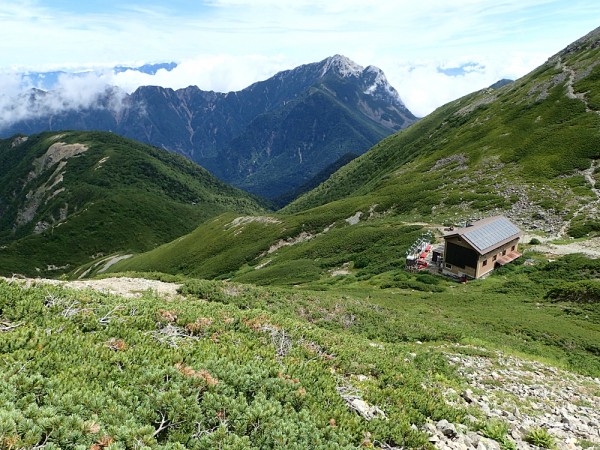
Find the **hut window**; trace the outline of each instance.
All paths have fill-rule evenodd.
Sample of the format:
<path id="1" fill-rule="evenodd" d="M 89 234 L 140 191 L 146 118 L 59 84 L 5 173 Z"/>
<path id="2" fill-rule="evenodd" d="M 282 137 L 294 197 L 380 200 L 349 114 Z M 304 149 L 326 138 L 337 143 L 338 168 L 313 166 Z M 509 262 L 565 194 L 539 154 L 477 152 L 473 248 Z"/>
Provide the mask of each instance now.
<path id="1" fill-rule="evenodd" d="M 488 262 L 488 260 L 486 259 L 484 260 L 483 261 L 482 266 L 486 266 Z"/>
<path id="2" fill-rule="evenodd" d="M 494 255 L 492 259 L 494 261 L 498 260 L 497 259 L 497 255 Z"/>

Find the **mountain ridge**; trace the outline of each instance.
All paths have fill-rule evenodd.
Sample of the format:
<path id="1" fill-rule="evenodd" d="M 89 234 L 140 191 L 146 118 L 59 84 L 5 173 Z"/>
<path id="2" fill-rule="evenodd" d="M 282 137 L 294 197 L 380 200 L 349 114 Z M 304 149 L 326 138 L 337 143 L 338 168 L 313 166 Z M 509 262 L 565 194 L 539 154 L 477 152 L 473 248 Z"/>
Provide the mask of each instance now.
<path id="1" fill-rule="evenodd" d="M 261 212 L 264 206 L 257 199 L 218 180 L 205 170 L 183 157 L 105 132 L 64 132 L 42 134 L 0 141 L 0 166 L 7 169 L 0 174 L 0 271 L 5 274 L 55 274 L 118 251 L 125 252 L 142 251 L 171 240 L 193 229 L 204 220 L 226 211 Z"/>
<path id="2" fill-rule="evenodd" d="M 316 63 L 306 64 L 290 70 L 280 72 L 267 80 L 257 82 L 240 91 L 225 93 L 206 91 L 194 86 L 176 90 L 154 86 L 142 86 L 129 95 L 113 88 L 107 88 L 95 98 L 95 102 L 86 107 L 75 102 L 76 109 L 61 112 L 56 106 L 61 104 L 52 92 L 32 92 L 29 98 L 30 110 L 42 114 L 44 104 L 52 105 L 52 115 L 28 118 L 3 129 L 3 135 L 62 129 L 102 129 L 179 153 L 198 163 L 223 180 L 248 191 L 270 199 L 281 197 L 309 181 L 312 177 L 347 153 L 363 153 L 382 138 L 415 122 L 417 118 L 408 110 L 381 70 L 371 66 L 364 68 L 339 54 Z M 339 126 L 327 127 L 332 115 L 337 118 Z M 271 152 L 285 155 L 279 162 L 271 158 Z M 268 165 L 272 168 L 260 172 L 261 168 Z M 303 152 L 303 158 L 297 156 L 299 151 Z M 313 134 L 318 127 L 319 135 Z"/>

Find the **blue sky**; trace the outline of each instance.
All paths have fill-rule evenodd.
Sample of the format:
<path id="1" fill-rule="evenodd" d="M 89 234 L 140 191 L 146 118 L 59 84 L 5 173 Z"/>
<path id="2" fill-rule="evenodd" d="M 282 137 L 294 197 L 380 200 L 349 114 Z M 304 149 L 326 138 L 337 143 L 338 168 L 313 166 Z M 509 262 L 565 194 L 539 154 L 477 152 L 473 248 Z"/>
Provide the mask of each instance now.
<path id="1" fill-rule="evenodd" d="M 421 116 L 446 102 L 503 78 L 519 78 L 576 39 L 600 25 L 600 3 L 596 0 L 327 0 L 171 0 L 167 1 L 113 0 L 1 0 L 0 8 L 0 75 L 25 70 L 75 70 L 171 61 L 179 62 L 179 68 L 152 77 L 133 73 L 119 74 L 103 73 L 102 80 L 130 91 L 142 84 L 158 84 L 175 88 L 196 85 L 203 89 L 223 91 L 236 90 L 283 70 L 341 53 L 363 66 L 372 65 L 380 67 L 412 111 Z"/>

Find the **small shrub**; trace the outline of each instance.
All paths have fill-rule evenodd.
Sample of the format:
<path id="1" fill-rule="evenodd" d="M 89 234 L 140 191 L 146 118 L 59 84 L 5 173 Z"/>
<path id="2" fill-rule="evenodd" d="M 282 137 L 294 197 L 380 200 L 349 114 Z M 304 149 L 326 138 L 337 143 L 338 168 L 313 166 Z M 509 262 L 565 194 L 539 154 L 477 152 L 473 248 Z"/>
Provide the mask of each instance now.
<path id="1" fill-rule="evenodd" d="M 481 425 L 480 431 L 482 435 L 488 438 L 493 439 L 497 441 L 501 441 L 505 437 L 508 432 L 508 426 L 505 422 L 498 420 L 491 420 L 486 422 Z"/>
<path id="2" fill-rule="evenodd" d="M 380 285 L 381 289 L 393 288 L 406 289 L 424 292 L 444 292 L 446 287 L 429 284 L 416 280 L 408 279 L 408 280 L 385 282 Z"/>
<path id="3" fill-rule="evenodd" d="M 584 449 L 591 449 L 595 448 L 595 443 L 591 441 L 584 439 L 582 439 L 578 441 L 579 446 Z"/>
<path id="4" fill-rule="evenodd" d="M 549 290 L 545 297 L 547 299 L 558 302 L 559 301 L 564 301 L 576 303 L 590 303 L 595 304 L 600 303 L 600 285 L 599 281 L 589 280 L 576 281 L 578 282 L 565 283 Z"/>
<path id="5" fill-rule="evenodd" d="M 189 294 L 208 301 L 224 302 L 226 300 L 226 296 L 223 291 L 219 283 L 211 281 L 194 279 L 196 280 L 190 280 L 184 283 L 178 290 L 179 293 L 184 295 Z"/>
<path id="6" fill-rule="evenodd" d="M 540 245 L 541 243 L 541 241 L 537 238 L 532 238 L 529 242 L 530 245 Z"/>
<path id="7" fill-rule="evenodd" d="M 491 420 L 482 424 L 479 424 L 478 428 L 480 432 L 483 436 L 494 440 L 500 444 L 502 450 L 516 450 L 516 444 L 511 440 L 507 437 L 508 431 L 508 423 L 498 420 Z"/>
<path id="8" fill-rule="evenodd" d="M 590 220 L 583 223 L 579 223 L 571 226 L 568 231 L 568 235 L 574 238 L 580 238 L 592 234 L 594 234 L 600 231 L 600 222 L 592 220 Z"/>
<path id="9" fill-rule="evenodd" d="M 354 263 L 354 268 L 357 269 L 361 269 L 365 268 L 369 265 L 370 261 L 366 256 L 362 255 L 359 255 L 355 258 Z"/>
<path id="10" fill-rule="evenodd" d="M 530 430 L 525 437 L 526 442 L 536 446 L 541 447 L 548 449 L 552 449 L 556 448 L 555 438 L 544 428 L 535 428 Z"/>
<path id="11" fill-rule="evenodd" d="M 416 276 L 416 280 L 419 282 L 424 283 L 430 285 L 437 285 L 439 284 L 441 280 L 440 278 L 435 276 L 428 273 L 421 273 Z"/>

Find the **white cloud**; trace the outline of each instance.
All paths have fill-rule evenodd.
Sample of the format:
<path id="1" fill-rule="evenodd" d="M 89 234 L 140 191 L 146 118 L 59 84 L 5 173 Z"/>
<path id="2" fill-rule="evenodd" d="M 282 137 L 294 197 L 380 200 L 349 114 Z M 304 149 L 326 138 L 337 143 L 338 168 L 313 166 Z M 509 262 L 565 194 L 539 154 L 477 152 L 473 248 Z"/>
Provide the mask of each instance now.
<path id="1" fill-rule="evenodd" d="M 109 69 L 83 73 L 60 75 L 56 86 L 49 93 L 32 95 L 32 88 L 38 88 L 29 82 L 24 84 L 22 77 L 15 73 L 0 73 L 0 130 L 19 120 L 30 119 L 53 114 L 62 111 L 76 110 L 100 105 L 106 98 L 109 91 L 113 94 L 111 103 L 106 106 L 114 110 L 120 108 L 123 97 L 142 85 L 156 85 L 178 89 L 192 85 L 209 86 L 206 90 L 210 89 L 221 92 L 240 90 L 259 80 L 268 78 L 277 72 L 289 68 L 277 57 L 268 57 L 257 55 L 249 55 L 241 58 L 226 55 L 216 56 L 207 55 L 183 62 L 171 71 L 164 69 L 158 70 L 154 76 L 133 70 L 117 73 Z M 119 88 L 115 97 L 114 85 Z"/>
<path id="2" fill-rule="evenodd" d="M 121 101 L 126 93 L 113 89 L 110 85 L 111 75 L 99 73 L 88 73 L 90 74 L 76 75 L 66 74 L 60 76 L 55 89 L 47 93 L 31 90 L 36 87 L 29 84 L 23 84 L 21 78 L 15 75 L 0 75 L 0 130 L 17 121 L 49 116 L 62 111 L 78 110 L 99 105 L 108 92 L 112 94 L 106 107 L 116 110 L 121 107 Z"/>
<path id="3" fill-rule="evenodd" d="M 257 81 L 267 79 L 278 71 L 288 69 L 281 57 L 270 57 L 258 55 L 248 55 L 240 57 L 229 55 L 205 55 L 179 63 L 177 67 L 170 71 L 163 69 L 159 70 L 154 76 L 131 70 L 117 74 L 113 76 L 111 82 L 127 91 L 131 92 L 141 85 L 157 85 L 176 89 L 183 88 L 193 85 L 198 86 L 205 90 L 214 90 L 220 92 L 226 92 L 240 90 Z"/>
<path id="4" fill-rule="evenodd" d="M 386 73 L 388 80 L 398 91 L 406 105 L 415 115 L 422 117 L 428 114 L 440 106 L 477 90 L 487 87 L 503 78 L 517 79 L 531 71 L 543 63 L 548 57 L 544 54 L 534 54 L 515 52 L 511 54 L 485 57 L 478 55 L 468 55 L 463 58 L 455 60 L 427 60 L 403 62 L 382 61 L 382 68 Z M 439 69 L 459 68 L 467 65 L 463 74 L 453 76 L 442 73 Z"/>
<path id="5" fill-rule="evenodd" d="M 346 55 L 360 64 L 380 66 L 413 113 L 424 115 L 443 103 L 504 78 L 518 78 L 549 56 L 596 26 L 600 5 L 596 0 L 459 0 L 397 1 L 371 0 L 296 0 L 292 2 L 277 0 L 182 0 L 158 7 L 150 0 L 117 5 L 111 1 L 103 12 L 101 3 L 92 1 L 97 11 L 84 13 L 56 9 L 50 0 L 3 0 L 0 4 L 0 70 L 5 72 L 18 67 L 34 69 L 130 66 L 151 62 L 179 61 L 179 66 L 171 72 L 160 71 L 154 76 L 131 72 L 116 74 L 106 72 L 95 78 L 65 80 L 64 92 L 70 105 L 92 101 L 106 83 L 115 84 L 130 92 L 140 85 L 152 84 L 175 88 L 196 85 L 205 90 L 228 91 L 241 89 L 278 71 L 320 60 L 337 53 Z M 452 77 L 438 72 L 437 67 L 455 67 L 468 62 L 477 64 L 462 75 Z M 0 95 L 5 100 L 16 86 L 5 77 L 8 91 Z M 76 88 L 86 91 L 77 95 Z"/>

